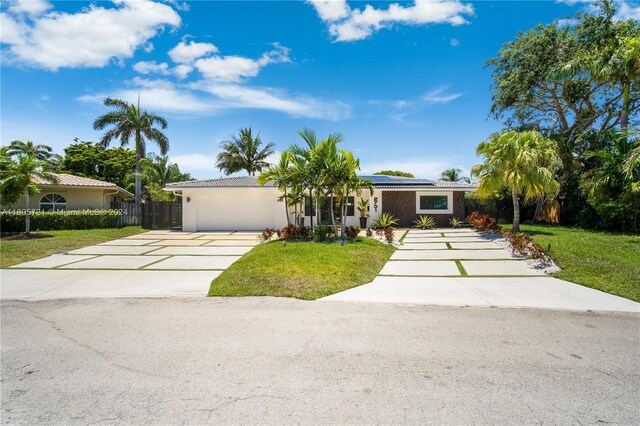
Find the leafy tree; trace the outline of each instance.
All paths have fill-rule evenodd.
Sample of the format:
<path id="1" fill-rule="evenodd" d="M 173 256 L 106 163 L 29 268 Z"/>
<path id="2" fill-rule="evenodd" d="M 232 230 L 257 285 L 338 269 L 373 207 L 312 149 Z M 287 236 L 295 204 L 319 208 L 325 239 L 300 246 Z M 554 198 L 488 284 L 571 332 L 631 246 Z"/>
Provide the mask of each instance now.
<path id="1" fill-rule="evenodd" d="M 73 143 L 64 149 L 65 154 L 60 167 L 61 172 L 105 181 L 113 183 L 121 187 L 125 188 L 127 184 L 125 177 L 135 169 L 136 159 L 136 155 L 135 151 L 122 147 L 106 148 L 100 144 L 86 141 L 81 141 L 76 137 Z"/>
<path id="2" fill-rule="evenodd" d="M 260 185 L 264 185 L 269 182 L 271 182 L 283 192 L 283 199 L 285 206 L 285 211 L 287 220 L 287 224 L 291 224 L 290 217 L 290 211 L 289 213 L 290 201 L 288 195 L 289 190 L 288 187 L 292 182 L 290 176 L 292 172 L 291 169 L 291 160 L 292 154 L 286 151 L 281 154 L 279 162 L 275 165 L 271 166 L 260 174 L 257 180 Z"/>
<path id="3" fill-rule="evenodd" d="M 440 179 L 444 181 L 455 182 L 461 182 L 470 183 L 470 179 L 467 177 L 462 175 L 462 170 L 458 168 L 453 168 L 442 171 Z"/>
<path id="4" fill-rule="evenodd" d="M 373 173 L 373 175 L 379 175 L 394 176 L 412 178 L 416 177 L 412 174 L 412 173 L 394 170 L 385 170 Z"/>
<path id="5" fill-rule="evenodd" d="M 220 144 L 222 151 L 217 156 L 216 167 L 227 175 L 244 170 L 251 176 L 269 166 L 269 163 L 265 160 L 274 153 L 274 143 L 268 143 L 265 147 L 261 149 L 262 142 L 259 132 L 254 138 L 251 127 L 240 129 L 238 136 L 231 136 L 230 140 L 225 141 Z"/>
<path id="6" fill-rule="evenodd" d="M 501 134 L 493 134 L 488 141 L 482 142 L 477 148 L 477 154 L 484 156 L 484 162 L 473 167 L 472 174 L 478 177 L 478 187 L 476 192 L 478 196 L 488 198 L 504 188 L 508 188 L 511 192 L 514 210 L 513 225 L 513 232 L 520 232 L 520 207 L 519 196 L 523 197 L 525 202 L 531 202 L 546 194 L 556 195 L 559 190 L 559 184 L 554 177 L 555 172 L 560 165 L 555 142 L 542 136 L 539 132 L 533 131 L 518 132 L 509 131 Z"/>
<path id="7" fill-rule="evenodd" d="M 25 232 L 28 237 L 30 234 L 30 196 L 40 192 L 35 183 L 35 179 L 40 179 L 54 184 L 58 182 L 57 177 L 49 171 L 50 167 L 48 162 L 39 158 L 33 151 L 28 154 L 20 154 L 14 159 L 6 155 L 0 157 L 1 164 L 0 171 L 0 189 L 3 196 L 2 202 L 8 204 L 15 201 L 24 195 L 25 205 Z"/>
<path id="8" fill-rule="evenodd" d="M 174 195 L 170 192 L 162 190 L 169 183 L 186 181 L 192 179 L 190 174 L 181 172 L 178 165 L 170 162 L 168 156 L 158 156 L 152 153 L 140 161 L 141 171 L 141 178 L 143 185 L 143 194 L 144 198 L 156 201 L 170 201 L 175 199 Z M 125 180 L 129 187 L 135 182 L 135 174 L 130 172 L 126 177 Z"/>
<path id="9" fill-rule="evenodd" d="M 167 126 L 167 121 L 161 116 L 143 111 L 137 106 L 118 99 L 108 98 L 104 101 L 105 106 L 113 107 L 113 110 L 97 118 L 92 126 L 97 130 L 102 130 L 112 125 L 112 128 L 105 133 L 100 142 L 102 146 L 107 147 L 113 139 L 119 139 L 122 146 L 127 146 L 132 137 L 135 141 L 136 164 L 135 169 L 136 176 L 135 181 L 135 203 L 139 204 L 141 200 L 141 193 L 142 185 L 140 160 L 145 157 L 147 141 L 155 142 L 158 146 L 162 155 L 166 154 L 169 149 L 169 139 L 159 130 L 153 126 L 159 125 L 164 130 Z"/>

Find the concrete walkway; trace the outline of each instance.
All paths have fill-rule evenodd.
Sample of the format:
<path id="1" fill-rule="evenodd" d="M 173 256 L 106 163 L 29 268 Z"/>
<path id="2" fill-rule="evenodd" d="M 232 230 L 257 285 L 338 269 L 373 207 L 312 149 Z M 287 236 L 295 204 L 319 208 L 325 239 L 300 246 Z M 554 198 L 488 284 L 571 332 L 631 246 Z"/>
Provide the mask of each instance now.
<path id="1" fill-rule="evenodd" d="M 459 230 L 444 229 L 430 231 L 410 230 L 403 239 L 401 245 L 372 282 L 322 299 L 332 301 L 367 302 L 467 306 L 521 307 L 576 310 L 640 312 L 640 304 L 633 301 L 548 276 L 538 270 L 532 268 L 522 260 L 514 259 L 509 252 L 471 230 Z"/>
<path id="2" fill-rule="evenodd" d="M 36 300 L 41 299 L 131 297 L 196 296 L 205 296 L 213 279 L 258 244 L 258 233 L 214 232 L 194 233 L 163 231 L 148 232 L 23 263 L 1 271 L 0 299 Z"/>

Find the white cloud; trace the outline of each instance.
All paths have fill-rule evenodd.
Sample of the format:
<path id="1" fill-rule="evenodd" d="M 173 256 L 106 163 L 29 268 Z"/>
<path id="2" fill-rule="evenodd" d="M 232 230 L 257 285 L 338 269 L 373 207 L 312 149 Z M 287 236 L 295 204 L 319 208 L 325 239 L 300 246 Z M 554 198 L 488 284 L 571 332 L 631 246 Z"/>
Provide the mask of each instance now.
<path id="1" fill-rule="evenodd" d="M 162 63 L 157 63 L 154 61 L 140 61 L 133 65 L 133 69 L 137 72 L 144 75 L 149 74 L 161 74 L 165 75 L 169 74 L 168 68 L 168 64 L 164 62 Z"/>
<path id="2" fill-rule="evenodd" d="M 473 6 L 457 0 L 446 0 L 416 1 L 410 6 L 402 6 L 396 3 L 392 4 L 386 9 L 378 9 L 368 4 L 362 9 L 350 9 L 345 1 L 325 2 L 311 1 L 321 19 L 329 24 L 329 31 L 336 41 L 352 41 L 364 39 L 372 35 L 374 31 L 391 26 L 395 24 L 420 25 L 435 23 L 447 23 L 453 25 L 460 25 L 468 23 L 464 16 L 473 15 Z"/>
<path id="3" fill-rule="evenodd" d="M 61 68 L 101 67 L 107 65 L 111 59 L 121 60 L 132 57 L 136 49 L 143 47 L 165 26 L 179 27 L 181 20 L 179 15 L 168 5 L 148 0 L 114 0 L 114 8 L 99 7 L 93 4 L 77 13 L 57 12 L 53 11 L 28 21 L 2 16 L 3 27 L 2 44 L 8 44 L 7 58 L 11 61 L 55 71 Z M 4 23 L 9 23 L 8 37 L 5 33 Z"/>
<path id="4" fill-rule="evenodd" d="M 453 37 L 450 41 L 450 45 L 453 47 L 457 47 L 460 43 L 460 41 L 458 39 L 454 38 Z"/>
<path id="5" fill-rule="evenodd" d="M 189 65 L 184 64 L 180 64 L 172 69 L 173 73 L 180 79 L 184 79 L 185 78 L 193 71 L 193 67 Z"/>
<path id="6" fill-rule="evenodd" d="M 421 97 L 424 101 L 432 104 L 441 103 L 447 103 L 459 98 L 464 95 L 461 93 L 446 93 L 447 87 L 441 87 L 432 90 Z"/>
<path id="7" fill-rule="evenodd" d="M 216 160 L 215 155 L 211 154 L 194 153 L 192 154 L 172 155 L 170 158 L 171 162 L 179 165 L 181 171 L 186 172 L 193 173 L 193 171 L 208 171 L 212 173 L 216 170 L 215 166 Z"/>
<path id="8" fill-rule="evenodd" d="M 389 160 L 367 163 L 362 163 L 361 174 L 370 174 L 384 170 L 398 170 L 411 173 L 417 178 L 423 178 L 437 180 L 442 171 L 451 168 L 460 168 L 464 170 L 464 173 L 468 175 L 466 168 L 445 159 L 431 159 L 420 158 L 408 160 L 406 159 Z"/>
<path id="9" fill-rule="evenodd" d="M 640 5 L 633 5 L 629 3 L 623 1 L 618 4 L 618 9 L 615 18 L 619 20 L 627 20 L 631 19 L 640 21 Z"/>
<path id="10" fill-rule="evenodd" d="M 42 14 L 53 7 L 48 1 L 42 0 L 16 0 L 10 3 L 9 10 L 12 14 L 21 14 L 23 13 L 32 16 L 37 16 Z"/>
<path id="11" fill-rule="evenodd" d="M 192 41 L 188 43 L 182 41 L 168 52 L 169 55 L 173 62 L 181 64 L 190 64 L 197 59 L 211 53 L 215 53 L 218 52 L 218 48 L 214 45 L 210 43 L 201 43 Z"/>
<path id="12" fill-rule="evenodd" d="M 290 49 L 274 42 L 274 49 L 265 53 L 258 59 L 253 59 L 234 55 L 230 56 L 213 56 L 195 61 L 194 65 L 202 74 L 205 78 L 225 82 L 236 82 L 245 78 L 257 76 L 263 67 L 270 64 L 279 63 L 290 62 L 289 54 Z"/>

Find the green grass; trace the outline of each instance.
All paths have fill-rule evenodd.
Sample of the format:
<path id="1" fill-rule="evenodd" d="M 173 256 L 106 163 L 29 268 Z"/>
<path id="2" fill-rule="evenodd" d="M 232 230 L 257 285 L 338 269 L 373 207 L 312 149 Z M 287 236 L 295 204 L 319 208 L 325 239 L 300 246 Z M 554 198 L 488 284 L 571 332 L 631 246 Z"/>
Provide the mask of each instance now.
<path id="1" fill-rule="evenodd" d="M 257 246 L 226 270 L 212 282 L 208 296 L 279 296 L 313 300 L 372 281 L 387 261 L 395 249 L 372 239 L 364 238 L 344 245 L 336 243 L 295 242 L 285 244 L 277 241 Z"/>
<path id="2" fill-rule="evenodd" d="M 640 235 L 606 232 L 546 225 L 522 225 L 521 230 L 532 235 L 535 241 L 545 249 L 551 244 L 551 255 L 563 270 L 553 275 L 558 278 L 576 283 L 640 302 Z"/>
<path id="3" fill-rule="evenodd" d="M 64 252 L 136 234 L 144 231 L 139 227 L 122 227 L 124 228 L 108 229 L 73 230 L 51 231 L 44 231 L 41 233 L 53 235 L 53 237 L 27 240 L 0 240 L 0 267 L 3 268 L 28 261 L 38 259 L 56 253 Z"/>

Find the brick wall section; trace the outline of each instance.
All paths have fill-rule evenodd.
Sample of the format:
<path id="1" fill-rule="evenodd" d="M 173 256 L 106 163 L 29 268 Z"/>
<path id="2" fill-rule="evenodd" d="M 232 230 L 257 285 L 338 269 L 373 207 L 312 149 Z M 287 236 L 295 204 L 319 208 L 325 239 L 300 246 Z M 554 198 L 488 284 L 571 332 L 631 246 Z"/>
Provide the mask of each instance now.
<path id="1" fill-rule="evenodd" d="M 400 227 L 412 227 L 415 221 L 420 215 L 416 214 L 416 191 L 397 191 L 387 190 L 382 192 L 382 206 L 383 212 L 388 212 L 398 218 Z M 449 227 L 449 219 L 455 216 L 460 219 L 464 219 L 464 191 L 453 191 L 453 214 L 429 214 L 435 218 L 437 227 Z"/>

